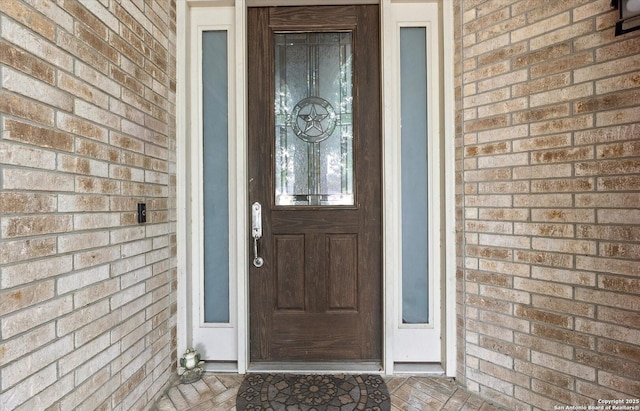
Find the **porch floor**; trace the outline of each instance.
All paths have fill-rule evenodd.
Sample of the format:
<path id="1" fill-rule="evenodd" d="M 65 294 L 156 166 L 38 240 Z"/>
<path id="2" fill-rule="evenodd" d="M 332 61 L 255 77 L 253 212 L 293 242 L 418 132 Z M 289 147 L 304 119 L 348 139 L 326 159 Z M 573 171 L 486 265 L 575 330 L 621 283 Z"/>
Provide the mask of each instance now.
<path id="1" fill-rule="evenodd" d="M 391 411 L 405 410 L 410 411 L 424 410 L 469 411 L 475 410 L 486 411 L 507 411 L 456 385 L 451 379 L 443 377 L 403 376 L 385 378 L 391 397 Z M 236 374 L 221 374 L 205 373 L 201 381 L 191 384 L 180 384 L 176 382 L 159 401 L 153 409 L 157 411 L 199 411 L 212 410 L 219 411 L 236 410 L 236 393 L 244 377 Z"/>

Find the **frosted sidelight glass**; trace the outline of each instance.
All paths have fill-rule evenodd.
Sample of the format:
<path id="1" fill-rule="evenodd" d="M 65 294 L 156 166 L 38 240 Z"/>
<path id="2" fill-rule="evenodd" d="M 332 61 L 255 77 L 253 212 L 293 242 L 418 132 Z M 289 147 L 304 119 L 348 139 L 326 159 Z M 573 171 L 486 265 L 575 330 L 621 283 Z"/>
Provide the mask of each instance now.
<path id="1" fill-rule="evenodd" d="M 228 197 L 228 76 L 227 31 L 207 31 L 202 33 L 203 141 L 204 264 L 204 320 L 208 323 L 229 323 L 229 220 Z"/>
<path id="2" fill-rule="evenodd" d="M 275 199 L 277 205 L 354 205 L 353 183 L 352 66 L 352 34 L 348 32 L 324 32 L 320 33 L 277 33 L 274 38 L 275 44 Z"/>
<path id="3" fill-rule="evenodd" d="M 426 50 L 426 29 L 422 27 L 406 27 L 400 29 L 401 123 L 402 219 L 402 321 L 407 324 L 420 324 L 429 322 L 428 222 L 427 212 L 429 205 L 427 192 L 428 186 L 427 157 L 428 153 L 427 114 L 427 73 Z"/>

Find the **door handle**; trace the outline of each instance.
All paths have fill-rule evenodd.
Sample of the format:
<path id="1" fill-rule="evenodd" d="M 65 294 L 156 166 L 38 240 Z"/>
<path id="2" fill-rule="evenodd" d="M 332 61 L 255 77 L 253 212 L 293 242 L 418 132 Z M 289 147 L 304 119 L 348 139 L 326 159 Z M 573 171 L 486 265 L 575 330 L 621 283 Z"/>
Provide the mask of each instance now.
<path id="1" fill-rule="evenodd" d="M 262 238 L 262 221 L 261 204 L 258 202 L 254 202 L 252 206 L 252 231 L 254 254 L 253 263 L 256 268 L 260 268 L 264 263 L 263 258 L 258 255 L 258 240 Z"/>

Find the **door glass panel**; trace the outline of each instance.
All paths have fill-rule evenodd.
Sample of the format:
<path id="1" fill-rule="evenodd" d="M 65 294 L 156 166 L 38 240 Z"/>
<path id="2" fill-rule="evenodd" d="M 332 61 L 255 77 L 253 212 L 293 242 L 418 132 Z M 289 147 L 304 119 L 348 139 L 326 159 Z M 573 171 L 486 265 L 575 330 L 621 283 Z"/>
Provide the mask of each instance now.
<path id="1" fill-rule="evenodd" d="M 352 68 L 352 34 L 348 32 L 324 32 L 320 33 L 275 33 L 275 195 L 276 205 L 354 205 L 353 179 Z"/>
<path id="2" fill-rule="evenodd" d="M 229 218 L 228 195 L 228 85 L 227 70 L 228 64 L 226 31 L 205 31 L 202 36 L 203 124 L 203 191 L 204 225 L 204 318 L 206 323 L 229 323 Z"/>
<path id="3" fill-rule="evenodd" d="M 402 221 L 402 319 L 405 324 L 429 323 L 428 224 L 427 212 L 429 205 L 427 193 L 428 187 L 428 177 L 427 110 L 426 31 L 425 27 L 408 27 L 400 29 L 401 121 Z"/>

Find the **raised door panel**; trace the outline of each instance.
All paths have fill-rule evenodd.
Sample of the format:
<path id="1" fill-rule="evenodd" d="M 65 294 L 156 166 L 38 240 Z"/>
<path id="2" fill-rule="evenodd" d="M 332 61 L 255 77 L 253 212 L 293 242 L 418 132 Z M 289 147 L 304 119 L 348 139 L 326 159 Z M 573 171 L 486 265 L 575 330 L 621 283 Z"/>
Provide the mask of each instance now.
<path id="1" fill-rule="evenodd" d="M 274 235 L 275 253 L 275 269 L 277 280 L 277 310 L 294 310 L 303 311 L 305 308 L 305 251 L 304 253 L 305 244 L 304 235 Z"/>
<path id="2" fill-rule="evenodd" d="M 328 310 L 357 310 L 358 306 L 358 257 L 357 234 L 343 235 L 330 234 L 326 236 L 326 240 L 328 287 Z"/>

